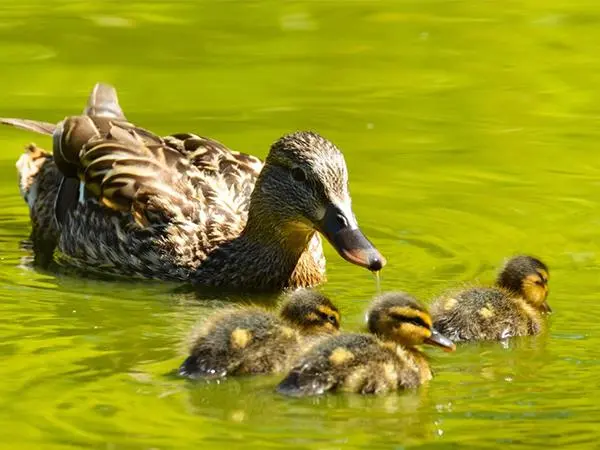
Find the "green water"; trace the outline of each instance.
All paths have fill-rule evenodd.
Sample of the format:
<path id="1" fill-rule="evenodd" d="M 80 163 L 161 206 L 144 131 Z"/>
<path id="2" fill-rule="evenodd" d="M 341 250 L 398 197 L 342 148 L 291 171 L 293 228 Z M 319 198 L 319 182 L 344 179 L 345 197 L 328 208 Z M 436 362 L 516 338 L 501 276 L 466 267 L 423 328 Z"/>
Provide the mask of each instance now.
<path id="1" fill-rule="evenodd" d="M 128 118 L 159 133 L 191 131 L 216 138 L 236 149 L 264 156 L 272 140 L 294 129 L 315 129 L 336 142 L 346 154 L 355 211 L 362 228 L 390 261 L 382 274 L 382 289 L 404 289 L 425 300 L 464 281 L 490 282 L 505 257 L 519 251 L 537 254 L 551 266 L 550 301 L 554 311 L 548 334 L 499 344 L 463 346 L 453 355 L 432 351 L 437 378 L 417 392 L 371 398 L 342 395 L 294 401 L 273 393 L 278 377 L 231 380 L 220 384 L 190 384 L 169 375 L 183 358 L 187 333 L 209 306 L 191 295 L 173 292 L 174 285 L 98 281 L 36 270 L 21 243 L 29 234 L 28 211 L 18 192 L 14 163 L 29 141 L 50 147 L 50 139 L 7 128 L 0 129 L 0 415 L 0 448 L 34 449 L 315 448 L 330 449 L 434 447 L 597 448 L 600 437 L 600 349 L 598 287 L 600 263 L 600 159 L 597 148 L 600 132 L 600 3 L 591 0 L 471 1 L 396 1 L 214 2 L 3 0 L 0 4 L 0 115 L 57 121 L 81 109 L 92 85 L 99 79 L 117 85 Z M 375 292 L 375 281 L 366 271 L 345 263 L 327 246 L 329 282 L 322 288 L 340 304 L 345 329 L 360 329 L 367 301 Z"/>

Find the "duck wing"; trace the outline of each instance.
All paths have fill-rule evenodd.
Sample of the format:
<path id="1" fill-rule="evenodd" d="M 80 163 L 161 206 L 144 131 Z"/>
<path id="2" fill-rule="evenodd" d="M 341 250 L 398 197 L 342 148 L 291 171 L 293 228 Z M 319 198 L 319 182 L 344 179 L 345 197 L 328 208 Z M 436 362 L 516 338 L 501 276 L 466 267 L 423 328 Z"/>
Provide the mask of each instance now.
<path id="1" fill-rule="evenodd" d="M 207 230 L 215 229 L 222 238 L 238 233 L 245 223 L 253 189 L 263 164 L 258 158 L 230 150 L 219 142 L 189 133 L 172 135 L 162 138 L 144 129 L 127 122 L 107 118 L 81 116 L 66 119 L 63 123 L 64 131 L 55 142 L 55 156 L 70 174 L 76 171 L 88 190 L 105 205 L 123 211 L 133 206 L 138 213 L 135 217 L 141 223 L 151 223 L 158 220 L 161 203 L 165 212 L 170 209 L 162 202 L 169 198 L 174 209 L 184 207 L 175 214 L 168 213 L 163 219 L 186 216 L 197 208 L 190 208 L 192 198 L 201 201 Z M 142 220 L 142 211 L 149 215 L 158 214 L 155 218 Z M 163 199 L 152 207 L 153 202 L 146 195 Z M 133 191 L 143 186 L 132 203 Z"/>
<path id="2" fill-rule="evenodd" d="M 247 211 L 250 199 L 256 180 L 263 166 L 263 162 L 257 157 L 232 150 L 215 140 L 190 133 L 180 133 L 164 137 L 166 143 L 180 151 L 198 171 L 199 177 L 196 181 L 200 189 L 205 190 L 210 198 L 211 185 L 219 196 L 216 201 L 222 200 L 237 212 Z"/>
<path id="3" fill-rule="evenodd" d="M 198 195 L 190 182 L 196 171 L 185 157 L 178 151 L 164 144 L 160 138 L 142 129 L 132 127 L 127 123 L 113 122 L 106 135 L 92 138 L 80 150 L 77 165 L 78 176 L 85 186 L 87 198 L 94 198 L 107 208 L 117 211 L 130 212 L 137 223 L 142 226 L 162 224 L 176 220 L 191 220 L 198 215 Z"/>
<path id="4" fill-rule="evenodd" d="M 0 119 L 0 123 L 53 136 L 53 156 L 55 163 L 64 177 L 60 187 L 55 206 L 55 216 L 59 224 L 64 222 L 66 216 L 83 197 L 95 197 L 105 206 L 121 211 L 134 207 L 138 212 L 137 219 L 146 223 L 150 218 L 143 219 L 143 205 L 149 206 L 146 214 L 158 213 L 158 203 L 151 209 L 149 197 L 167 199 L 172 195 L 174 200 L 181 194 L 180 190 L 187 191 L 191 187 L 196 196 L 203 197 L 203 210 L 206 215 L 206 226 L 220 231 L 224 235 L 238 232 L 245 222 L 254 185 L 263 164 L 258 158 L 231 150 L 217 141 L 190 133 L 182 133 L 160 137 L 127 121 L 118 101 L 116 90 L 110 85 L 99 83 L 94 86 L 82 115 L 67 117 L 57 124 L 21 119 Z M 85 185 L 85 191 L 81 192 L 81 180 Z"/>

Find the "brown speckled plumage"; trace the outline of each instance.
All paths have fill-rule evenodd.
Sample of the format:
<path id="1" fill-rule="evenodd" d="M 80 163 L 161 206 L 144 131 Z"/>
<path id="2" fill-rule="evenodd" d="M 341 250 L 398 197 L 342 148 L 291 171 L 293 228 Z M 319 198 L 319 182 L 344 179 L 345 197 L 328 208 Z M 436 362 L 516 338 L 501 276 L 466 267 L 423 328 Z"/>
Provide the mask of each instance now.
<path id="1" fill-rule="evenodd" d="M 264 165 L 258 158 L 230 150 L 216 141 L 187 133 L 161 137 L 127 122 L 119 106 L 114 89 L 107 85 L 96 85 L 83 116 L 68 117 L 56 126 L 17 119 L 0 119 L 4 123 L 44 133 L 54 132 L 53 158 L 36 146 L 23 155 L 18 166 L 22 177 L 33 178 L 38 190 L 28 197 L 34 231 L 32 236 L 46 260 L 51 260 L 56 247 L 60 261 L 87 271 L 116 275 L 191 281 L 199 287 L 215 287 L 249 291 L 279 291 L 283 289 L 315 285 L 325 280 L 325 260 L 316 224 L 325 220 L 325 206 L 332 205 L 348 217 L 339 226 L 357 230 L 350 206 L 345 162 L 341 153 L 332 143 L 313 132 L 298 132 L 285 136 L 274 143 Z M 367 241 L 360 241 L 357 248 L 340 254 L 353 262 L 373 266 L 376 271 L 385 263 L 377 252 L 365 253 L 364 248 L 373 248 Z M 35 172 L 37 153 L 44 154 L 44 170 Z M 63 174 L 66 181 L 59 190 Z"/>
<path id="2" fill-rule="evenodd" d="M 33 245 L 35 262 L 45 267 L 50 262 L 59 237 L 59 233 L 54 218 L 54 204 L 61 176 L 53 162 L 52 155 L 33 144 L 26 147 L 26 152 L 19 158 L 17 165 L 19 176 L 19 184 L 21 195 L 28 204 L 30 209 L 30 217 L 32 224 L 32 231 L 30 237 Z"/>

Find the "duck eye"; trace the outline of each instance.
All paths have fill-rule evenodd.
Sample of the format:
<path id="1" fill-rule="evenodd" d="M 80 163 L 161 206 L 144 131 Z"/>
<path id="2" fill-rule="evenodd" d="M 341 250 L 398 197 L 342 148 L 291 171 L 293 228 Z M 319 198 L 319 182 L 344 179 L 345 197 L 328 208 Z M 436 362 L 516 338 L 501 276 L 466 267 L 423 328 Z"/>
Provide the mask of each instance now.
<path id="1" fill-rule="evenodd" d="M 430 327 L 424 320 L 417 316 L 410 316 L 398 315 L 393 313 L 389 315 L 396 321 L 402 323 L 409 323 L 416 326 L 421 327 L 428 329 L 430 329 Z"/>
<path id="2" fill-rule="evenodd" d="M 535 284 L 539 286 L 545 286 L 545 281 L 541 279 L 539 279 L 535 281 Z"/>
<path id="3" fill-rule="evenodd" d="M 337 323 L 337 321 L 334 315 L 328 315 L 327 318 L 328 322 L 329 322 L 334 325 L 338 324 Z"/>
<path id="4" fill-rule="evenodd" d="M 291 174 L 293 179 L 298 182 L 305 182 L 307 179 L 306 172 L 305 174 L 304 170 L 298 167 L 296 167 L 291 170 Z"/>

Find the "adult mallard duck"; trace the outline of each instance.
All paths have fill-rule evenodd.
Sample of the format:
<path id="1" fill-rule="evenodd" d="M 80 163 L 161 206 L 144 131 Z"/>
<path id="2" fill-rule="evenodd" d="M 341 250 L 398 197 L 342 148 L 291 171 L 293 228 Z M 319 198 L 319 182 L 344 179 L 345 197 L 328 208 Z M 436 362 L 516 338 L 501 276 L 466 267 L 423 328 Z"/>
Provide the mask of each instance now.
<path id="1" fill-rule="evenodd" d="M 44 255 L 39 261 L 49 262 L 56 248 L 62 261 L 86 270 L 129 276 L 191 281 L 199 286 L 265 292 L 319 284 L 325 277 L 325 263 L 318 231 L 324 235 L 344 259 L 373 271 L 379 271 L 386 261 L 361 232 L 351 208 L 346 165 L 342 153 L 334 144 L 314 132 L 297 132 L 282 137 L 273 144 L 264 163 L 252 156 L 232 151 L 216 141 L 191 134 L 176 134 L 163 138 L 127 122 L 119 105 L 115 90 L 109 85 L 97 84 L 93 91 L 83 115 L 68 117 L 57 125 L 20 119 L 0 119 L 3 123 L 53 136 L 53 156 L 32 144 L 18 162 L 21 191 L 30 208 L 34 249 Z"/>
<path id="2" fill-rule="evenodd" d="M 226 308 L 207 318 L 193 340 L 189 355 L 180 367 L 179 374 L 193 379 L 200 378 L 218 378 L 241 375 L 275 373 L 285 371 L 304 345 L 320 336 L 337 333 L 340 325 L 340 315 L 338 310 L 328 298 L 317 292 L 307 289 L 293 291 L 282 303 L 278 315 L 258 307 Z"/>
<path id="3" fill-rule="evenodd" d="M 498 276 L 495 286 L 475 286 L 444 294 L 432 302 L 431 310 L 435 326 L 454 341 L 500 340 L 512 337 L 538 334 L 543 329 L 544 321 L 542 315 L 552 310 L 547 302 L 549 274 L 548 266 L 538 259 L 525 255 L 519 255 L 508 260 Z"/>
<path id="4" fill-rule="evenodd" d="M 390 292 L 380 296 L 373 301 L 367 314 L 368 328 L 371 334 L 347 333 L 327 338 L 311 348 L 298 359 L 291 370 L 277 388 L 278 392 L 290 396 L 304 396 L 319 395 L 329 391 L 341 391 L 365 394 L 375 394 L 416 387 L 432 378 L 432 373 L 425 355 L 415 345 L 428 344 L 442 347 L 448 351 L 454 351 L 454 344 L 432 327 L 431 319 L 425 308 L 410 295 L 400 292 Z"/>

